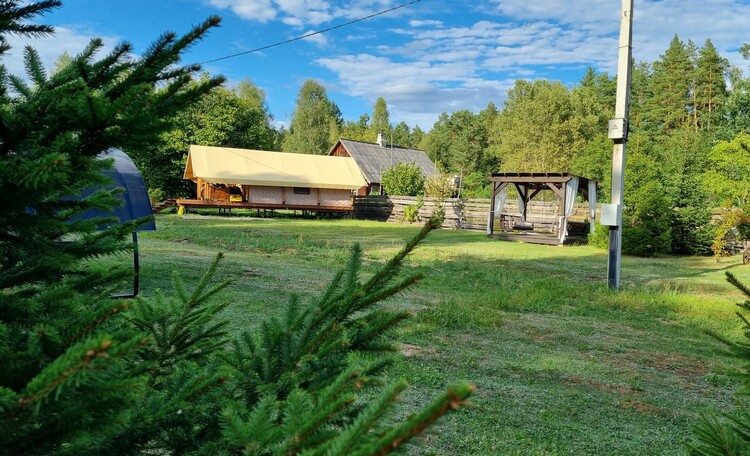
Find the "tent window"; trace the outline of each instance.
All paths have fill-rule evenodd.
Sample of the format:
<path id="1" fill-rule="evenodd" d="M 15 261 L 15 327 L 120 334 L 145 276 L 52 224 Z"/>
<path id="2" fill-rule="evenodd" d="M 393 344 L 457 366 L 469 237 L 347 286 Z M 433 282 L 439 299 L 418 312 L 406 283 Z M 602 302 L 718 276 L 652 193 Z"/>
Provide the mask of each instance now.
<path id="1" fill-rule="evenodd" d="M 300 187 L 294 187 L 293 190 L 293 194 L 298 195 L 310 195 L 310 188 Z"/>

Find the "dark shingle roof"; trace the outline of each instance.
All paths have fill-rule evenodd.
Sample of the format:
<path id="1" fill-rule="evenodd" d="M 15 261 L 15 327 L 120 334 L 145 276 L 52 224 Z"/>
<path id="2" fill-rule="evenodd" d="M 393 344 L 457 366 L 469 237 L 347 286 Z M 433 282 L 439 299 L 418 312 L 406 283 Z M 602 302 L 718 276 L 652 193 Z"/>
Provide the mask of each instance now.
<path id="1" fill-rule="evenodd" d="M 381 172 L 394 167 L 400 162 L 416 164 L 421 170 L 426 177 L 439 173 L 435 165 L 422 150 L 388 146 L 383 147 L 378 144 L 368 143 L 345 139 L 341 139 L 340 141 L 350 155 L 356 162 L 365 178 L 369 184 L 377 183 L 381 183 Z"/>

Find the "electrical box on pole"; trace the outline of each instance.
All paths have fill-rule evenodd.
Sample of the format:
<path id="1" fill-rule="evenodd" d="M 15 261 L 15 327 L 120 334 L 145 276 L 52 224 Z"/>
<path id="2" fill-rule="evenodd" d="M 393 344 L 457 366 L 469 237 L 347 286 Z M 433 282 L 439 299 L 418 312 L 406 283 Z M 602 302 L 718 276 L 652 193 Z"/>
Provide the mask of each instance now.
<path id="1" fill-rule="evenodd" d="M 608 130 L 608 138 L 614 140 L 625 140 L 627 136 L 627 119 L 618 118 L 620 119 L 613 119 L 609 121 Z"/>
<path id="2" fill-rule="evenodd" d="M 619 289 L 622 242 L 622 209 L 624 202 L 624 177 L 626 156 L 627 126 L 629 111 L 632 57 L 632 24 L 633 0 L 622 0 L 621 7 L 620 28 L 615 118 L 609 122 L 608 137 L 614 141 L 612 168 L 612 185 L 610 205 L 608 209 L 607 219 L 610 230 L 609 236 L 608 285 L 610 289 Z"/>

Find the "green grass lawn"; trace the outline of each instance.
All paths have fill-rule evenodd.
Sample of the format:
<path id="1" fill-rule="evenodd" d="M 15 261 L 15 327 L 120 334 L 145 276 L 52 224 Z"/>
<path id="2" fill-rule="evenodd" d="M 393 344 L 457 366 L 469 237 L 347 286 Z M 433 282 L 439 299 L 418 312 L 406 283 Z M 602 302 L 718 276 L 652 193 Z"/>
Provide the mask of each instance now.
<path id="1" fill-rule="evenodd" d="M 404 268 L 424 271 L 426 279 L 388 303 L 415 313 L 395 334 L 405 354 L 388 375 L 393 380 L 404 377 L 411 385 L 398 412 L 406 417 L 447 386 L 463 379 L 478 385 L 471 406 L 445 418 L 407 450 L 413 455 L 647 455 L 685 454 L 691 426 L 699 412 L 708 408 L 729 410 L 738 385 L 730 373 L 734 363 L 704 331 L 711 330 L 733 338 L 741 337 L 734 306 L 742 296 L 723 280 L 726 269 L 750 284 L 750 266 L 742 266 L 739 256 L 721 261 L 701 257 L 622 258 L 622 292 L 610 292 L 606 286 L 607 252 L 586 246 L 544 246 L 488 240 L 481 232 L 436 231 L 409 258 Z M 263 319 L 280 311 L 292 293 L 306 296 L 319 292 L 346 260 L 349 248 L 355 241 L 364 246 L 367 272 L 394 254 L 420 227 L 348 220 L 265 219 L 158 215 L 158 232 L 140 235 L 142 293 L 151 294 L 158 288 L 170 290 L 169 270 L 178 270 L 189 282 L 200 277 L 218 250 L 227 254 L 219 275 L 237 279 L 221 296 L 232 303 L 225 314 L 236 331 L 255 327 Z"/>

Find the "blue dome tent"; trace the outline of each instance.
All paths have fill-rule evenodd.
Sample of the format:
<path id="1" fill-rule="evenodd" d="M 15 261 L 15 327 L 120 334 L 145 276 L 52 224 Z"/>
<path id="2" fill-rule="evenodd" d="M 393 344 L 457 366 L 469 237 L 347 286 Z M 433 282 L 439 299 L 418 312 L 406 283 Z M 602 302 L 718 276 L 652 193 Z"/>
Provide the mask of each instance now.
<path id="1" fill-rule="evenodd" d="M 112 148 L 98 155 L 99 159 L 114 159 L 113 168 L 103 172 L 114 181 L 107 189 L 122 188 L 125 190 L 119 195 L 123 203 L 110 212 L 90 210 L 77 217 L 84 219 L 96 217 L 115 217 L 122 223 L 153 215 L 150 199 L 142 176 L 132 160 L 121 150 Z M 133 293 L 122 294 L 113 296 L 113 298 L 128 298 L 136 296 L 139 291 L 139 259 L 137 231 L 156 231 L 156 224 L 152 219 L 140 225 L 132 234 L 134 249 L 134 270 Z M 100 229 L 105 229 L 108 227 L 103 225 Z"/>
<path id="2" fill-rule="evenodd" d="M 114 167 L 104 173 L 113 179 L 112 188 L 122 187 L 125 191 L 120 195 L 124 203 L 118 207 L 111 213 L 99 213 L 95 216 L 113 216 L 118 218 L 122 223 L 153 215 L 151 204 L 145 183 L 139 171 L 132 160 L 121 150 L 112 148 L 99 155 L 102 159 L 110 158 L 114 159 Z M 138 227 L 137 231 L 156 231 L 155 221 L 150 220 Z"/>

